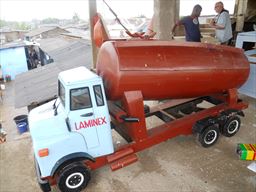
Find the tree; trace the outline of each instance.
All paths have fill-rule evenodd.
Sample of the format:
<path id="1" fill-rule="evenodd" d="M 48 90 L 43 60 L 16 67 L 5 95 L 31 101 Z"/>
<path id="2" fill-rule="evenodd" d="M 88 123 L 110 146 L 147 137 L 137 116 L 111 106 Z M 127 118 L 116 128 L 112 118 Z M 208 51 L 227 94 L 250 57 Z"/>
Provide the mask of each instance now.
<path id="1" fill-rule="evenodd" d="M 0 20 L 0 26 L 1 28 L 5 26 L 7 26 L 7 22 L 4 20 Z"/>
<path id="2" fill-rule="evenodd" d="M 10 21 L 0 20 L 0 27 L 2 28 L 6 27 L 11 30 L 27 30 L 31 28 L 30 24 L 26 23 L 27 22 L 22 22 Z"/>
<path id="3" fill-rule="evenodd" d="M 42 24 L 58 24 L 59 23 L 59 19 L 55 18 L 49 18 L 51 17 L 44 19 L 42 20 Z"/>
<path id="4" fill-rule="evenodd" d="M 79 23 L 80 19 L 79 15 L 75 12 L 72 18 L 73 22 L 75 23 Z"/>
<path id="5" fill-rule="evenodd" d="M 145 18 L 147 17 L 143 14 L 141 14 L 137 16 L 139 17 L 137 18 Z"/>
<path id="6" fill-rule="evenodd" d="M 18 22 L 17 25 L 17 29 L 22 30 L 26 30 L 31 29 L 31 26 L 24 22 Z"/>

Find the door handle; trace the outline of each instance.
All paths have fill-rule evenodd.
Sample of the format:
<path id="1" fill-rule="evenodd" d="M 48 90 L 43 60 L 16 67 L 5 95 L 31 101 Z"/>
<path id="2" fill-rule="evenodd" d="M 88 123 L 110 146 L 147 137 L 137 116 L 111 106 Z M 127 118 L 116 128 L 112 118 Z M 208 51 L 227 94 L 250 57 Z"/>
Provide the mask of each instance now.
<path id="1" fill-rule="evenodd" d="M 89 113 L 88 113 L 80 115 L 82 117 L 88 117 L 93 115 L 93 113 L 91 112 Z"/>

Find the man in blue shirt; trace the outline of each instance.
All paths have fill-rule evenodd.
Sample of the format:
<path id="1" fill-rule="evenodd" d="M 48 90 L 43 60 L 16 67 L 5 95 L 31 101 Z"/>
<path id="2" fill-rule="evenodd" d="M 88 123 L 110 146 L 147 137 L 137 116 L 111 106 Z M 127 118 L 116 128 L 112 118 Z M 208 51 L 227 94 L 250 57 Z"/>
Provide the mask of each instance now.
<path id="1" fill-rule="evenodd" d="M 198 17 L 200 16 L 202 9 L 202 7 L 198 4 L 194 6 L 193 10 L 191 15 L 189 16 L 184 17 L 175 24 L 172 30 L 173 35 L 177 26 L 180 25 L 184 25 L 185 29 L 186 41 L 193 42 L 201 42 L 201 36 L 199 24 Z"/>

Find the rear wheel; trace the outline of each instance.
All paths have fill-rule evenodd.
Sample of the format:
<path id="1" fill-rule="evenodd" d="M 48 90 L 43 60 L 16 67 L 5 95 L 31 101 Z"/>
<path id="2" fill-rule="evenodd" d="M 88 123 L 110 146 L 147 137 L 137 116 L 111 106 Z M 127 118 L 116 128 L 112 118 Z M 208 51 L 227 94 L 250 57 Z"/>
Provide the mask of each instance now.
<path id="1" fill-rule="evenodd" d="M 200 144 L 204 147 L 209 147 L 213 145 L 217 142 L 219 135 L 219 127 L 218 129 L 217 125 L 211 125 L 204 129 L 205 130 L 201 133 L 197 133 L 197 139 Z"/>
<path id="2" fill-rule="evenodd" d="M 227 137 L 231 137 L 235 135 L 239 130 L 241 122 L 239 117 L 237 116 L 232 116 L 234 117 L 230 117 L 224 125 L 223 127 L 222 134 Z"/>
<path id="3" fill-rule="evenodd" d="M 59 189 L 63 192 L 78 192 L 84 189 L 87 185 L 90 179 L 90 172 L 88 168 L 84 165 L 81 163 L 75 163 L 68 165 L 62 169 L 57 173 L 58 175 L 57 184 Z"/>

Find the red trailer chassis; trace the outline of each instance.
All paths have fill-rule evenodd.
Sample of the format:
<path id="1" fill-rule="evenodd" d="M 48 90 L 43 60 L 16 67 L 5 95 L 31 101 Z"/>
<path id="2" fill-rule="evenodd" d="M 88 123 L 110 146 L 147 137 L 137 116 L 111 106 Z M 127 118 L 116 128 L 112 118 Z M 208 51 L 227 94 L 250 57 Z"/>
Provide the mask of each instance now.
<path id="1" fill-rule="evenodd" d="M 247 108 L 248 104 L 237 98 L 237 89 L 230 89 L 227 94 L 214 95 L 205 97 L 189 99 L 184 99 L 165 101 L 158 105 L 151 108 L 145 108 L 142 95 L 140 91 L 136 91 L 126 92 L 121 102 L 123 109 L 114 102 L 108 102 L 114 128 L 121 136 L 127 140 L 128 144 L 122 146 L 116 150 L 113 154 L 97 158 L 95 162 L 86 161 L 86 164 L 93 170 L 105 165 L 110 164 L 112 170 L 116 170 L 137 161 L 137 157 L 135 153 L 179 135 L 202 134 L 204 129 L 210 126 L 217 126 L 220 132 L 224 132 L 223 127 L 230 117 L 239 115 L 243 116 L 242 110 Z M 146 117 L 156 116 L 165 122 L 161 125 L 147 130 L 145 119 Z M 206 101 L 212 104 L 214 106 L 207 108 L 201 108 L 196 106 L 204 101 Z M 200 126 L 203 122 L 204 127 Z"/>
<path id="2" fill-rule="evenodd" d="M 150 108 L 144 105 L 143 97 L 140 91 L 135 91 L 125 92 L 124 96 L 120 102 L 116 102 L 108 101 L 109 109 L 112 119 L 113 127 L 128 143 L 120 147 L 112 154 L 96 158 L 94 162 L 89 160 L 84 161 L 85 165 L 94 170 L 103 166 L 109 163 L 112 170 L 116 170 L 132 163 L 138 160 L 136 153 L 152 146 L 160 143 L 174 137 L 181 135 L 187 135 L 194 134 L 198 135 L 199 141 L 204 147 L 208 147 L 214 144 L 217 140 L 220 132 L 221 133 L 226 136 L 232 136 L 238 131 L 239 127 L 235 130 L 231 130 L 229 135 L 226 124 L 231 122 L 229 120 L 239 115 L 244 117 L 242 110 L 247 108 L 248 104 L 237 98 L 237 89 L 232 89 L 224 94 L 219 94 L 197 98 L 160 101 L 158 105 Z M 162 125 L 147 129 L 145 118 L 155 116 L 164 121 Z M 203 102 L 209 103 L 213 106 L 207 108 L 197 107 Z M 56 175 L 52 178 L 47 178 L 53 186 L 56 182 Z M 211 140 L 213 136 L 214 142 L 207 143 L 207 138 Z M 210 130 L 209 135 L 204 130 Z M 205 144 L 202 135 L 206 138 Z M 209 127 L 213 129 L 212 133 Z M 214 134 L 214 133 L 216 133 L 216 139 Z"/>

